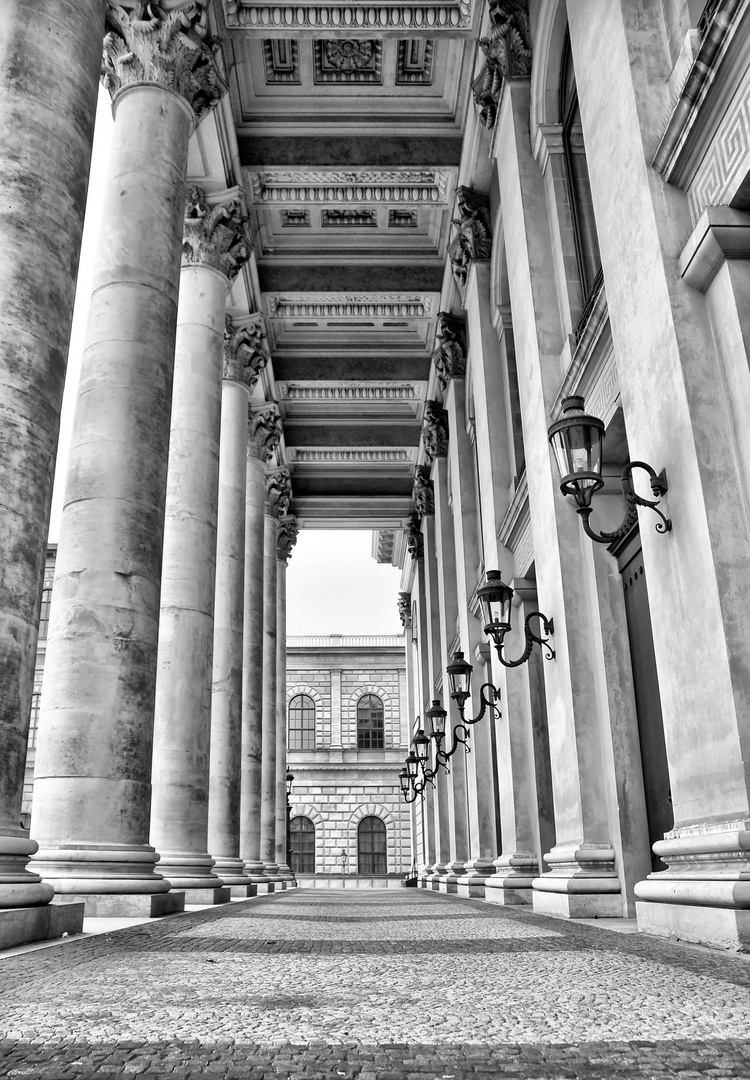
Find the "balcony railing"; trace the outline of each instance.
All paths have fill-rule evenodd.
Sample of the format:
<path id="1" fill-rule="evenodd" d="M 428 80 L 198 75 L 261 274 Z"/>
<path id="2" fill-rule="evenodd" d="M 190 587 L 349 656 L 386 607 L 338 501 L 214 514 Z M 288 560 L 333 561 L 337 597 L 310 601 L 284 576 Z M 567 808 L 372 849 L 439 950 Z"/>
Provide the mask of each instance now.
<path id="1" fill-rule="evenodd" d="M 333 648 L 337 647 L 354 648 L 396 648 L 403 647 L 403 635 L 364 635 L 360 636 L 348 635 L 327 635 L 325 636 L 291 636 L 286 639 L 287 648 Z"/>

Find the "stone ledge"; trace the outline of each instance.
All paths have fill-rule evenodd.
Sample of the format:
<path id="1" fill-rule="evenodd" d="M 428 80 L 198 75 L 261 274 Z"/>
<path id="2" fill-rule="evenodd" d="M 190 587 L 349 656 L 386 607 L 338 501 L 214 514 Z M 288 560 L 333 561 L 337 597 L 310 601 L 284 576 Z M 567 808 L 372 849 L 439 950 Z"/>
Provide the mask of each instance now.
<path id="1" fill-rule="evenodd" d="M 122 918 L 152 918 L 182 912 L 185 905 L 185 892 L 176 890 L 168 892 L 144 894 L 93 893 L 89 894 L 64 894 L 64 900 L 85 904 L 85 917 Z"/>
<path id="2" fill-rule="evenodd" d="M 0 951 L 36 941 L 50 940 L 68 935 L 76 935 L 83 931 L 84 903 L 54 902 L 36 907 L 0 908 Z"/>
<path id="3" fill-rule="evenodd" d="M 222 888 L 192 889 L 184 890 L 185 902 L 186 905 L 213 905 L 229 903 L 231 899 L 231 888 L 227 886 Z"/>

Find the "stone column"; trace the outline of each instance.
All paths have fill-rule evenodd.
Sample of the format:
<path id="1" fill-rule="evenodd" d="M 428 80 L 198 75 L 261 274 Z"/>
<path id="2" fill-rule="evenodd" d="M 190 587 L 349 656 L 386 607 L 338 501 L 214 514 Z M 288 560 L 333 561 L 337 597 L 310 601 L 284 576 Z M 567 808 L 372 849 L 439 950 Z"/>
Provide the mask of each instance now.
<path id="1" fill-rule="evenodd" d="M 418 714 L 421 718 L 425 703 L 430 701 L 430 663 L 429 659 L 430 641 L 428 622 L 424 560 L 424 541 L 418 517 L 414 516 L 410 520 L 407 532 L 407 543 L 416 567 L 413 587 L 417 597 L 417 633 L 418 655 L 416 675 L 416 686 Z M 421 828 L 423 836 L 422 861 L 420 868 L 421 886 L 426 887 L 436 861 L 434 809 L 434 788 L 428 783 L 419 802 L 421 807 Z M 410 738 L 416 733 L 412 723 Z"/>
<path id="2" fill-rule="evenodd" d="M 195 896 L 195 890 L 217 891 L 222 883 L 212 870 L 213 860 L 208 851 L 208 795 L 220 433 L 225 301 L 228 286 L 249 254 L 237 202 L 228 200 L 209 209 L 202 190 L 194 188 L 187 197 L 178 306 L 165 519 L 154 731 L 151 843 L 161 853 L 160 868 L 174 888 L 191 890 L 187 900 L 210 902 L 214 895 Z"/>
<path id="3" fill-rule="evenodd" d="M 277 656 L 276 679 L 277 714 L 276 759 L 276 860 L 281 876 L 293 881 L 294 877 L 287 862 L 286 727 L 286 575 L 287 563 L 298 534 L 297 519 L 291 515 L 280 518 L 277 547 L 278 553 L 277 578 Z"/>
<path id="4" fill-rule="evenodd" d="M 277 701 L 276 691 L 277 675 L 277 587 L 279 519 L 286 515 L 291 497 L 291 483 L 288 469 L 282 468 L 267 473 L 264 533 L 264 611 L 263 634 L 263 700 L 262 723 L 261 801 L 261 858 L 264 864 L 264 873 L 273 882 L 280 880 L 276 854 L 275 830 L 276 822 L 276 783 Z"/>
<path id="5" fill-rule="evenodd" d="M 24 867 L 37 845 L 19 825 L 36 656 L 37 632 L 65 368 L 76 282 L 93 133 L 104 18 L 101 0 L 5 0 L 0 9 L 0 185 L 2 196 L 0 223 L 0 467 L 3 564 L 0 574 L 0 908 L 47 903 L 53 895 L 52 887 Z"/>
<path id="6" fill-rule="evenodd" d="M 50 621 L 36 766 L 34 814 L 40 841 L 35 867 L 63 893 L 87 895 L 87 911 L 155 912 L 150 895 L 168 891 L 170 882 L 155 871 L 158 856 L 148 842 L 157 636 L 172 383 L 188 140 L 196 119 L 220 95 L 216 71 L 206 42 L 206 12 L 199 3 L 188 12 L 153 8 L 150 22 L 139 19 L 139 11 L 108 3 L 105 45 L 105 78 L 113 94 L 114 131 L 112 155 L 74 427 Z"/>
<path id="7" fill-rule="evenodd" d="M 250 409 L 247 449 L 246 499 L 245 516 L 245 601 L 243 635 L 243 660 L 240 819 L 240 855 L 243 859 L 252 894 L 256 882 L 267 882 L 260 853 L 263 669 L 264 608 L 264 512 L 266 488 L 266 464 L 278 444 L 281 433 L 281 422 L 276 404 L 270 403 Z"/>

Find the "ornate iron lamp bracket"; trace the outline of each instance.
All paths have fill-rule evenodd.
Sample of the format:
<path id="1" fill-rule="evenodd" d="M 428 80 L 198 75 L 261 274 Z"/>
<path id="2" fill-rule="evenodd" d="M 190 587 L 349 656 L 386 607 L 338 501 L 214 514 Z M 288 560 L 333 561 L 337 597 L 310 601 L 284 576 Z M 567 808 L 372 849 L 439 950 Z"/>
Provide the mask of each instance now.
<path id="1" fill-rule="evenodd" d="M 672 521 L 658 508 L 659 500 L 668 492 L 668 487 L 665 469 L 658 473 L 646 462 L 634 461 L 628 463 L 622 470 L 621 478 L 622 492 L 627 505 L 622 523 L 615 531 L 597 533 L 590 526 L 589 519 L 592 512 L 592 506 L 577 506 L 576 509 L 582 520 L 584 531 L 589 538 L 598 543 L 609 544 L 625 536 L 637 522 L 637 506 L 642 506 L 653 510 L 661 520 L 657 522 L 655 528 L 658 533 L 663 534 L 672 531 Z M 648 473 L 651 489 L 655 499 L 650 501 L 638 495 L 635 490 L 631 472 L 637 468 L 642 469 Z"/>

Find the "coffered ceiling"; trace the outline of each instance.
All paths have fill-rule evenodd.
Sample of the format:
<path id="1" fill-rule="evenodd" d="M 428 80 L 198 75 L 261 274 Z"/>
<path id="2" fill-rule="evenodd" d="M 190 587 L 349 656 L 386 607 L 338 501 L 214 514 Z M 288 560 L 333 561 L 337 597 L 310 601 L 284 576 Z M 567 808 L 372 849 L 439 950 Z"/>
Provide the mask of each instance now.
<path id="1" fill-rule="evenodd" d="M 264 392 L 277 399 L 285 427 L 280 454 L 292 473 L 293 509 L 307 528 L 337 525 L 397 530 L 408 518 L 438 311 L 445 278 L 445 263 L 475 46 L 472 34 L 477 14 L 470 0 L 415 4 L 320 3 L 305 7 L 277 7 L 241 0 L 215 0 L 213 13 L 227 62 L 230 106 L 201 124 L 191 149 L 190 178 L 212 192 L 235 182 L 244 194 L 255 251 L 252 266 L 230 294 L 229 308 L 236 317 L 257 309 L 264 317 L 271 357 Z M 390 558 L 393 532 L 390 540 L 378 557 Z"/>

